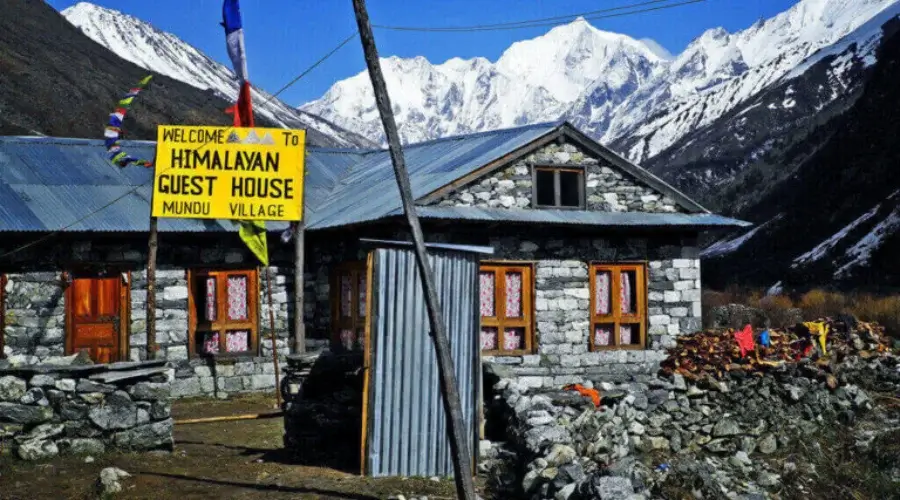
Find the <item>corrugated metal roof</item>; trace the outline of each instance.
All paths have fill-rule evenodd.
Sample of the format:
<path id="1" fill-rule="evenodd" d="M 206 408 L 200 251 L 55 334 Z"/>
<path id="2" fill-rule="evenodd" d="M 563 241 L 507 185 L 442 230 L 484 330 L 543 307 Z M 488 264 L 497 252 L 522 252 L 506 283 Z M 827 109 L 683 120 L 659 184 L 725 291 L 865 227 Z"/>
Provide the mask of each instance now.
<path id="1" fill-rule="evenodd" d="M 751 223 L 714 214 L 704 213 L 695 214 L 675 213 L 611 212 L 542 209 L 538 210 L 467 207 L 417 207 L 417 213 L 420 218 L 435 219 L 458 220 L 563 224 L 621 227 L 650 227 L 669 226 L 692 227 L 749 227 Z M 402 215 L 402 210 L 396 210 L 390 215 Z"/>
<path id="2" fill-rule="evenodd" d="M 555 122 L 441 139 L 405 146 L 403 151 L 410 180 L 413 197 L 418 198 L 452 182 L 480 167 L 514 151 L 555 130 L 561 124 Z M 314 229 L 334 227 L 379 219 L 388 215 L 402 206 L 390 156 L 388 150 L 366 155 L 363 161 L 355 165 L 343 176 L 326 201 L 317 207 L 307 220 L 307 227 Z"/>
<path id="3" fill-rule="evenodd" d="M 43 137 L 0 137 L 0 231 L 79 231 L 142 232 L 148 229 L 152 170 L 135 167 L 120 169 L 107 160 L 102 140 Z M 360 150 L 308 148 L 305 184 L 305 218 L 307 227 L 312 230 L 336 227 L 376 220 L 401 213 L 402 205 L 389 153 L 385 150 Z M 414 198 L 421 198 L 559 129 L 565 122 L 551 122 L 515 128 L 445 138 L 404 146 L 404 153 Z M 671 225 L 742 226 L 731 219 L 711 215 L 655 214 L 615 214 L 595 212 L 421 208 L 423 216 L 434 218 L 635 226 L 640 225 Z M 230 221 L 193 219 L 160 219 L 159 230 L 169 232 L 234 231 Z M 156 144 L 150 141 L 123 141 L 124 148 L 139 157 L 153 158 Z M 268 223 L 270 231 L 282 231 L 287 223 Z M 92 213 L 115 200 L 108 208 Z"/>
<path id="4" fill-rule="evenodd" d="M 493 247 L 470 245 L 451 244 L 441 243 L 425 243 L 426 248 L 456 251 L 469 253 L 490 254 L 494 253 Z M 408 249 L 413 247 L 413 242 L 392 240 L 386 240 L 361 238 L 360 243 L 376 245 L 380 247 L 403 247 Z"/>

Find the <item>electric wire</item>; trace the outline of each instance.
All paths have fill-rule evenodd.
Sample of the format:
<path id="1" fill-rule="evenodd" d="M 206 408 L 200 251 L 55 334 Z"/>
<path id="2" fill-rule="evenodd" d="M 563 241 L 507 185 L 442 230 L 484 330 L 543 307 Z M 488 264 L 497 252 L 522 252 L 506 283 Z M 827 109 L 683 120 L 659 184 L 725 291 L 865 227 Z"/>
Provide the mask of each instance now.
<path id="1" fill-rule="evenodd" d="M 485 31 L 496 31 L 540 27 L 558 26 L 566 24 L 581 16 L 586 20 L 594 20 L 612 18 L 675 8 L 697 3 L 705 2 L 707 0 L 689 0 L 673 3 L 612 14 L 597 14 L 604 12 L 610 12 L 629 9 L 666 2 L 671 0 L 654 0 L 650 1 L 584 13 L 553 17 L 506 23 L 451 27 L 428 27 L 400 26 L 373 24 L 374 28 L 396 31 L 434 32 L 445 33 L 463 33 Z"/>
<path id="2" fill-rule="evenodd" d="M 77 220 L 50 232 L 42 237 L 13 249 L 0 255 L 0 260 L 13 255 L 46 241 L 60 233 L 77 225 L 95 215 L 103 211 L 108 209 L 123 199 L 151 183 L 153 181 L 148 181 L 129 190 L 98 208 L 85 215 Z M 295 84 L 330 57 L 334 54 L 356 36 L 358 32 L 353 33 L 324 56 L 308 67 L 289 83 L 283 87 L 261 105 L 264 106 L 276 98 Z M 203 150 L 209 143 L 204 143 L 197 151 Z M 235 127 L 229 127 L 225 132 L 229 132 Z M 165 172 L 173 167 L 170 167 L 162 171 Z"/>

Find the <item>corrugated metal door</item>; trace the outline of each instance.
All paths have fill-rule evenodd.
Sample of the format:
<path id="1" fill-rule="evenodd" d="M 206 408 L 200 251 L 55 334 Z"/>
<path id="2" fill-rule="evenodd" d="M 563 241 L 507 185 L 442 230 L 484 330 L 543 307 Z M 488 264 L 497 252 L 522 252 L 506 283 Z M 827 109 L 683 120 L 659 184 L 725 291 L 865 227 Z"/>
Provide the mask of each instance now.
<path id="1" fill-rule="evenodd" d="M 363 472 L 372 476 L 453 476 L 453 470 L 444 409 L 440 392 L 436 356 L 430 335 L 423 291 L 416 266 L 414 253 L 410 249 L 381 248 L 373 251 L 371 258 L 372 297 L 366 357 L 367 377 L 363 426 Z M 477 296 L 478 256 L 472 253 L 428 250 L 449 339 L 471 454 L 477 447 L 477 403 L 480 399 L 478 326 L 480 321 Z"/>

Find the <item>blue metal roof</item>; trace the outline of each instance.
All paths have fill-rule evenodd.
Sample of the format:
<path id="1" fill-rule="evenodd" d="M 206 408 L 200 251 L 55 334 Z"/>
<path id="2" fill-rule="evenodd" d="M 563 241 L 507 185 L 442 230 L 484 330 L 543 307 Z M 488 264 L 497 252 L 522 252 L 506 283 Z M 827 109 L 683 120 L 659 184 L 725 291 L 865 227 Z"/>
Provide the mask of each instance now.
<path id="1" fill-rule="evenodd" d="M 148 230 L 153 171 L 138 167 L 119 168 L 108 162 L 103 140 L 41 137 L 0 137 L 0 231 L 78 231 L 141 232 Z M 402 205 L 389 152 L 385 150 L 326 149 L 310 147 L 307 151 L 304 218 L 309 229 L 331 228 L 375 220 L 401 213 Z M 419 199 L 559 129 L 565 122 L 551 122 L 515 128 L 445 138 L 403 146 L 413 197 Z M 462 208 L 423 208 L 422 217 L 475 220 L 508 220 L 571 224 L 614 225 L 692 225 L 702 220 L 702 225 L 725 226 L 740 222 L 709 214 L 705 216 L 681 214 L 621 214 L 548 210 L 534 211 Z M 231 221 L 194 219 L 159 219 L 159 231 L 179 232 L 234 231 Z M 152 158 L 156 152 L 153 141 L 123 141 L 124 148 L 137 157 Z M 282 231 L 288 224 L 271 222 L 266 225 L 272 231 Z"/>
<path id="2" fill-rule="evenodd" d="M 522 127 L 440 139 L 404 146 L 403 151 L 410 180 L 413 197 L 417 199 L 466 175 L 477 169 L 534 141 L 558 128 L 561 123 L 553 122 Z M 307 219 L 307 227 L 314 229 L 333 227 L 380 219 L 401 208 L 402 204 L 389 152 L 384 150 L 367 154 L 364 159 L 350 168 L 323 202 L 315 207 Z"/>
<path id="3" fill-rule="evenodd" d="M 468 207 L 416 207 L 419 218 L 432 219 L 507 222 L 517 222 L 618 227 L 689 227 L 693 228 L 710 227 L 749 227 L 751 223 L 714 214 L 704 213 L 693 214 L 679 213 L 611 212 L 547 209 L 535 210 Z M 402 209 L 394 212 L 390 215 L 402 215 Z"/>

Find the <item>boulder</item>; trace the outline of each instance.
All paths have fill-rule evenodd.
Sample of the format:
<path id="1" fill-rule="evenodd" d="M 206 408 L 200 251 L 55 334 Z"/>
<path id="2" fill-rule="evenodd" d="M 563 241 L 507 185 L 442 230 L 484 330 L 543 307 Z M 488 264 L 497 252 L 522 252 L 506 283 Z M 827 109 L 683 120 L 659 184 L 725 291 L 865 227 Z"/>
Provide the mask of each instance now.
<path id="1" fill-rule="evenodd" d="M 576 498 L 580 500 L 628 500 L 634 492 L 631 480 L 625 477 L 592 475 L 589 479 L 580 484 L 576 490 L 577 494 L 569 498 Z"/>
<path id="2" fill-rule="evenodd" d="M 715 437 L 723 437 L 734 436 L 742 434 L 742 430 L 738 424 L 732 420 L 727 418 L 723 418 L 716 423 L 713 428 L 712 435 Z"/>
<path id="3" fill-rule="evenodd" d="M 43 390 L 39 387 L 33 387 L 24 394 L 20 400 L 21 404 L 30 405 L 49 406 L 49 402 L 46 398 Z"/>
<path id="4" fill-rule="evenodd" d="M 124 449 L 146 450 L 158 448 L 171 448 L 173 444 L 173 434 L 172 436 L 173 422 L 171 419 L 165 420 L 137 427 L 117 433 L 113 435 L 113 441 L 116 447 Z"/>
<path id="5" fill-rule="evenodd" d="M 125 391 L 116 391 L 107 397 L 104 405 L 91 408 L 88 413 L 88 417 L 95 425 L 104 430 L 127 429 L 133 427 L 137 424 L 137 408 Z"/>
<path id="6" fill-rule="evenodd" d="M 57 445 L 53 441 L 37 440 L 31 440 L 20 443 L 16 450 L 17 453 L 20 458 L 27 461 L 34 461 L 43 460 L 55 457 L 59 452 Z"/>
<path id="7" fill-rule="evenodd" d="M 59 446 L 63 454 L 78 455 L 101 455 L 105 453 L 105 446 L 102 440 L 85 438 L 74 438 L 70 439 L 66 438 L 58 441 Z"/>
<path id="8" fill-rule="evenodd" d="M 14 403 L 0 402 L 0 421 L 22 424 L 39 424 L 53 419 L 53 412 L 52 408 L 45 406 L 33 406 L 16 404 Z"/>
<path id="9" fill-rule="evenodd" d="M 123 490 L 121 483 L 121 480 L 131 477 L 131 475 L 125 471 L 121 469 L 113 467 L 108 467 L 101 471 L 98 482 L 98 491 L 102 497 L 105 497 L 117 494 Z"/>
<path id="10" fill-rule="evenodd" d="M 140 382 L 132 387 L 129 392 L 133 400 L 155 401 L 168 399 L 170 394 L 170 385 L 167 383 Z"/>
<path id="11" fill-rule="evenodd" d="M 18 402 L 26 393 L 27 385 L 25 381 L 17 377 L 9 376 L 0 377 L 0 401 Z"/>
<path id="12" fill-rule="evenodd" d="M 769 433 L 761 437 L 758 442 L 757 445 L 759 451 L 764 454 L 770 454 L 775 452 L 777 448 L 777 440 L 773 434 Z"/>

